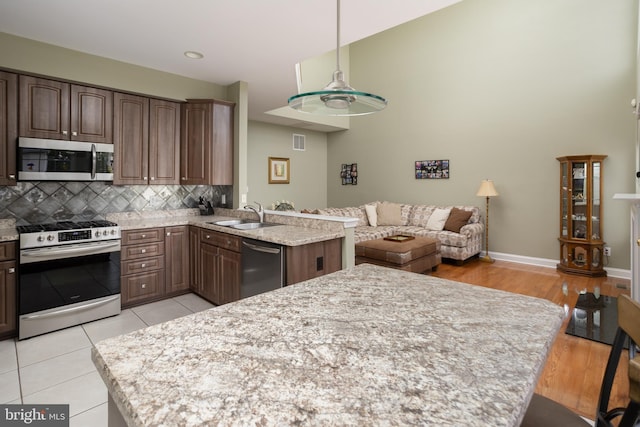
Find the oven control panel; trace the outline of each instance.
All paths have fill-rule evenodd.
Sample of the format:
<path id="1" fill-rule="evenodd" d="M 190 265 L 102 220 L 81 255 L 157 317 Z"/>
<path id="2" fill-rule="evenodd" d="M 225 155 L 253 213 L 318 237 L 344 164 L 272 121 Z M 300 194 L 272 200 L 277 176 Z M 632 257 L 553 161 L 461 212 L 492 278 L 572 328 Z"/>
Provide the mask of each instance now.
<path id="1" fill-rule="evenodd" d="M 86 230 L 78 230 L 70 231 L 58 232 L 58 242 L 65 242 L 83 240 L 91 239 L 92 237 L 91 229 Z"/>

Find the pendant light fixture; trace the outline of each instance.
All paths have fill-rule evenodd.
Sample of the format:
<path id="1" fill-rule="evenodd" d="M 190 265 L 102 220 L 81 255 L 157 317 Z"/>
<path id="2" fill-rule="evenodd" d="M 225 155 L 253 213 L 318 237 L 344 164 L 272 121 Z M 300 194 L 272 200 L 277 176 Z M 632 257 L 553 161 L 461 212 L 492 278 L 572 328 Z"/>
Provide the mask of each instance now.
<path id="1" fill-rule="evenodd" d="M 288 99 L 289 106 L 296 110 L 314 114 L 330 116 L 354 116 L 370 114 L 385 109 L 388 100 L 380 96 L 364 92 L 356 91 L 345 82 L 343 73 L 340 69 L 340 0 L 337 0 L 337 45 L 336 49 L 337 65 L 336 70 L 333 74 L 333 79 L 324 89 L 316 91 L 303 93 L 292 96 Z"/>

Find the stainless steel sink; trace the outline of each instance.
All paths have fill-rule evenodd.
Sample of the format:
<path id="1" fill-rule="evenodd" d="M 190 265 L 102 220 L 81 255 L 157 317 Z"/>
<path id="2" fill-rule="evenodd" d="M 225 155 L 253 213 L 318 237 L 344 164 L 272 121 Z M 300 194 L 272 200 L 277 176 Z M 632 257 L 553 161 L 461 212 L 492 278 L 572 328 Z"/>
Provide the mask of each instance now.
<path id="1" fill-rule="evenodd" d="M 208 223 L 216 225 L 229 227 L 241 224 L 248 223 L 249 221 L 250 220 L 238 219 L 235 219 L 231 220 L 224 220 L 213 222 L 208 222 Z"/>
<path id="2" fill-rule="evenodd" d="M 249 230 L 268 227 L 279 225 L 279 224 L 266 223 L 252 222 L 244 222 L 246 223 L 242 223 L 231 225 L 232 228 L 244 230 Z"/>

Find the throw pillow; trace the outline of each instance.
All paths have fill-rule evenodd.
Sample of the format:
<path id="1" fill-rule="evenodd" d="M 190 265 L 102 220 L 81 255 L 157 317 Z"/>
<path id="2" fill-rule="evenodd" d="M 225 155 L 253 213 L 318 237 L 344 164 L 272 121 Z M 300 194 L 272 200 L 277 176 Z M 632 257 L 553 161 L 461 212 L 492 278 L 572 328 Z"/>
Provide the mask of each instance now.
<path id="1" fill-rule="evenodd" d="M 444 229 L 450 231 L 454 232 L 459 233 L 462 227 L 467 224 L 473 212 L 462 209 L 452 208 L 449 216 L 444 226 Z"/>
<path id="2" fill-rule="evenodd" d="M 451 209 L 436 208 L 432 214 L 427 222 L 426 228 L 433 231 L 442 231 L 449 216 Z"/>
<path id="3" fill-rule="evenodd" d="M 365 205 L 365 208 L 367 216 L 369 223 L 370 226 L 375 227 L 377 226 L 377 209 L 376 205 Z"/>
<path id="4" fill-rule="evenodd" d="M 401 205 L 399 204 L 387 202 L 381 202 L 377 207 L 377 225 L 402 225 L 401 210 Z"/>

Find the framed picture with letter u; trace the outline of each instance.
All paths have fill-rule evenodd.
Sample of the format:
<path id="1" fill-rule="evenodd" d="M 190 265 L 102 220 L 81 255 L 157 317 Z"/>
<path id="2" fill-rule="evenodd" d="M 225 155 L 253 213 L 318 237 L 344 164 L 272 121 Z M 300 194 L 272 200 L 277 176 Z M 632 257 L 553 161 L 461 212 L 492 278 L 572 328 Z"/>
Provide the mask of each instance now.
<path id="1" fill-rule="evenodd" d="M 269 157 L 268 160 L 268 184 L 289 184 L 290 180 L 290 162 L 289 158 Z"/>

